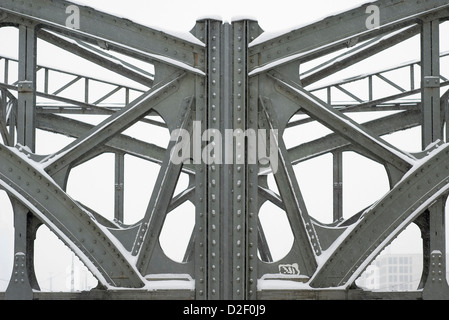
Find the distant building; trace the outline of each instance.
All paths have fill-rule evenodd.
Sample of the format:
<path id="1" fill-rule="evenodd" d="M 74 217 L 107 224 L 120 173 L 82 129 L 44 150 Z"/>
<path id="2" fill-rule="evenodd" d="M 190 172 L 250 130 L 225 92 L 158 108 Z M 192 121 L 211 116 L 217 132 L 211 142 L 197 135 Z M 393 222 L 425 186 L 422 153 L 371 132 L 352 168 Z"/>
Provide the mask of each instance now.
<path id="1" fill-rule="evenodd" d="M 365 271 L 359 278 L 357 281 L 357 285 L 363 288 L 374 291 L 412 291 L 417 289 L 421 280 L 423 265 L 423 258 L 421 254 L 392 254 L 390 253 L 379 256 Z M 447 259 L 449 258 L 448 254 Z"/>

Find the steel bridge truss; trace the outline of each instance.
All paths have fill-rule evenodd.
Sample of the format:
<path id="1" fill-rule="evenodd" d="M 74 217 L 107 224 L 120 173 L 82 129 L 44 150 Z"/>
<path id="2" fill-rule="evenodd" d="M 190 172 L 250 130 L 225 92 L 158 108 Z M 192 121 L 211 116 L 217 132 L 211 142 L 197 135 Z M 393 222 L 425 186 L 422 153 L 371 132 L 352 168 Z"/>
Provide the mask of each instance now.
<path id="1" fill-rule="evenodd" d="M 0 4 L 0 27 L 14 26 L 19 29 L 19 58 L 0 57 L 4 72 L 0 100 L 0 187 L 9 194 L 13 206 L 15 234 L 13 271 L 7 291 L 0 296 L 9 299 L 80 298 L 273 299 L 348 299 L 391 298 L 420 299 L 449 298 L 446 276 L 444 209 L 449 189 L 449 147 L 446 143 L 448 114 L 448 75 L 440 70 L 440 62 L 447 54 L 440 54 L 440 26 L 449 16 L 449 4 L 444 0 L 413 1 L 379 0 L 264 41 L 259 38 L 264 33 L 255 20 L 240 20 L 227 23 L 212 19 L 199 20 L 191 32 L 198 41 L 179 38 L 102 12 L 65 1 L 41 0 L 26 1 L 2 0 Z M 407 292 L 371 292 L 357 288 L 355 281 L 378 254 L 412 222 L 419 226 L 423 237 L 424 267 L 419 289 Z M 177 164 L 172 151 L 182 137 L 172 140 L 167 149 L 123 135 L 124 130 L 139 122 L 166 128 L 171 132 L 194 132 L 198 124 L 212 132 L 278 129 L 279 135 L 263 142 L 259 135 L 257 143 L 236 143 L 230 151 L 217 141 L 201 141 L 200 149 L 219 151 L 237 161 L 230 163 L 185 161 Z M 76 254 L 98 280 L 98 289 L 81 293 L 41 293 L 34 270 L 34 240 L 40 225 L 45 225 Z M 107 151 L 116 155 L 115 219 L 110 221 L 73 199 L 66 191 L 68 178 L 72 169 Z M 389 178 L 390 191 L 370 207 L 348 219 L 343 219 L 341 178 L 342 153 L 346 151 L 354 151 L 384 166 Z M 334 189 L 333 223 L 325 225 L 310 216 L 292 165 L 329 153 L 333 155 Z M 140 222 L 124 226 L 123 193 L 124 155 L 132 155 L 161 165 L 147 209 Z M 421 60 L 324 86 L 312 87 L 318 81 L 419 34 L 421 38 Z M 64 49 L 142 85 L 144 90 L 37 65 L 37 38 Z M 167 213 L 187 201 L 195 206 L 195 226 L 182 263 L 169 260 L 161 248 L 159 238 Z M 274 262 L 258 214 L 261 207 L 268 201 L 286 212 L 294 237 L 292 249 L 284 259 Z M 288 149 L 282 137 L 285 129 L 315 121 L 334 131 L 329 135 Z M 403 152 L 379 136 L 418 126 L 422 128 L 422 154 Z M 37 128 L 74 137 L 73 142 L 51 155 L 35 154 Z M 350 119 L 347 112 L 396 110 L 401 112 L 362 124 Z M 267 165 L 266 158 L 252 163 L 249 156 L 261 142 L 276 150 L 277 166 Z M 108 116 L 99 125 L 91 125 L 65 117 L 60 114 L 99 114 Z M 155 72 L 143 70 L 108 53 L 104 49 L 152 64 Z M 304 73 L 299 72 L 302 64 L 342 50 L 342 54 Z M 410 82 L 407 87 L 390 78 L 391 71 L 408 69 Z M 190 176 L 187 190 L 173 196 L 181 172 Z M 368 28 L 369 6 L 379 8 L 379 26 Z M 390 95 L 378 96 L 374 80 L 383 82 L 396 91 Z M 109 88 L 102 96 L 92 99 L 92 82 L 101 82 Z M 83 84 L 82 94 L 70 98 L 62 94 L 76 84 Z M 346 86 L 358 81 L 367 83 L 367 96 Z M 120 104 L 107 104 L 107 98 L 121 91 L 125 99 Z M 70 79 L 65 82 L 53 84 L 52 73 L 63 73 Z M 68 12 L 79 14 L 79 25 L 67 25 Z M 152 286 L 162 273 L 169 284 L 166 288 Z M 273 173 L 278 190 L 271 190 L 267 182 L 267 173 Z M 333 96 L 336 91 L 346 95 L 347 102 L 336 102 Z M 11 65 L 18 68 L 17 79 L 10 75 Z M 147 116 L 158 114 L 165 122 L 155 121 Z M 317 98 L 321 89 L 328 99 Z M 292 116 L 299 114 L 306 116 L 298 120 Z"/>

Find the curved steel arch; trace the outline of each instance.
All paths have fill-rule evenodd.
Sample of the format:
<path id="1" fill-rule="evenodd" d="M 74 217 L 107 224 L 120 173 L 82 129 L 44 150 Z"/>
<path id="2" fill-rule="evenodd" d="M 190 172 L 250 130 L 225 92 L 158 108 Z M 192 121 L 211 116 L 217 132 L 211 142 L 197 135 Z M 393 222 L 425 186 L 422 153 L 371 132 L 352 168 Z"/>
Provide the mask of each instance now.
<path id="1" fill-rule="evenodd" d="M 16 82 L 0 83 L 1 92 L 17 91 L 17 122 L 6 116 L 8 108 L 2 93 L 0 127 L 4 144 L 0 146 L 0 184 L 14 199 L 16 226 L 15 258 L 26 262 L 11 279 L 5 298 L 40 298 L 39 290 L 33 292 L 32 242 L 17 235 L 33 233 L 29 219 L 37 219 L 48 226 L 79 256 L 105 288 L 107 297 L 164 298 L 168 297 L 210 299 L 314 298 L 449 298 L 446 276 L 444 230 L 444 201 L 449 189 L 448 149 L 443 132 L 449 114 L 447 93 L 441 96 L 440 88 L 447 85 L 447 79 L 440 69 L 439 26 L 449 18 L 449 6 L 445 0 L 434 0 L 416 3 L 382 0 L 368 3 L 382 11 L 379 28 L 367 28 L 367 4 L 275 38 L 266 38 L 256 21 L 244 19 L 227 23 L 212 19 L 199 20 L 191 32 L 197 39 L 190 41 L 79 5 L 82 22 L 79 30 L 66 26 L 68 1 L 39 0 L 28 3 L 6 0 L 0 4 L 1 24 L 18 26 L 20 38 L 19 74 Z M 144 219 L 130 227 L 109 221 L 72 200 L 64 189 L 70 168 L 106 150 L 137 156 L 161 166 Z M 389 177 L 391 190 L 368 209 L 345 220 L 341 211 L 341 193 L 335 192 L 334 223 L 326 226 L 310 217 L 293 169 L 294 164 L 327 153 L 334 154 L 334 183 L 341 186 L 341 158 L 337 155 L 344 150 L 353 150 L 384 165 Z M 123 87 L 117 84 L 109 93 L 92 104 L 88 98 L 88 77 L 73 74 L 74 79 L 59 86 L 53 94 L 37 91 L 36 40 L 37 36 L 147 87 L 137 99 L 114 108 L 100 104 Z M 387 244 L 413 221 L 420 226 L 424 239 L 424 272 L 420 289 L 413 292 L 376 294 L 354 289 L 356 279 Z M 345 87 L 347 80 L 327 86 L 328 100 L 324 102 L 317 98 L 309 85 L 389 47 L 420 33 L 422 38 L 421 88 L 403 88 L 383 72 L 368 75 L 370 95 L 367 101 Z M 195 227 L 182 264 L 172 261 L 166 257 L 158 242 L 166 214 L 189 199 L 195 206 Z M 292 250 L 279 261 L 273 262 L 258 215 L 264 201 L 271 202 L 286 212 L 294 237 Z M 172 134 L 179 128 L 190 133 L 193 157 L 187 157 L 185 163 L 173 164 L 171 152 L 181 137 L 172 135 L 171 145 L 163 148 L 125 136 L 122 132 L 139 121 L 167 128 Z M 243 140 L 221 150 L 225 158 L 239 161 L 222 163 L 199 161 L 196 151 L 213 150 L 211 141 L 203 138 L 202 131 L 223 132 L 227 130 L 279 130 L 281 134 L 268 143 L 259 138 L 257 147 Z M 320 122 L 332 130 L 333 134 L 287 149 L 282 138 L 284 129 L 310 122 Z M 419 125 L 423 128 L 423 154 L 407 153 L 384 141 L 380 136 Z M 72 135 L 76 140 L 52 155 L 35 155 L 36 128 Z M 398 110 L 402 111 L 361 125 L 343 114 L 356 110 Z M 337 60 L 330 60 L 311 74 L 299 74 L 300 64 L 354 45 Z M 156 71 L 153 75 L 129 64 L 122 64 L 100 49 L 108 49 L 151 63 Z M 57 114 L 107 114 L 107 119 L 95 127 L 57 116 Z M 257 148 L 268 149 L 275 146 L 278 164 L 267 167 L 265 161 L 250 162 L 250 154 Z M 401 92 L 378 100 L 373 98 L 373 75 Z M 60 97 L 60 93 L 82 79 L 86 82 L 86 99 Z M 166 279 L 180 287 L 147 293 L 164 271 Z M 178 196 L 172 197 L 181 171 L 189 174 L 189 187 Z M 345 106 L 333 104 L 331 89 L 340 90 L 353 100 Z M 46 104 L 36 109 L 37 96 L 59 102 L 58 109 Z M 118 157 L 115 165 L 119 183 L 123 183 L 123 157 Z M 265 175 L 274 172 L 279 194 L 269 188 Z M 153 110 L 160 115 L 166 124 L 147 119 Z M 421 92 L 421 99 L 411 102 L 400 99 Z M 306 120 L 290 121 L 294 114 L 307 114 Z M 96 293 L 86 293 L 78 297 L 99 298 Z M 430 262 L 440 260 L 439 268 Z M 276 290 L 270 289 L 270 283 L 276 283 Z M 21 280 L 30 284 L 20 287 Z"/>

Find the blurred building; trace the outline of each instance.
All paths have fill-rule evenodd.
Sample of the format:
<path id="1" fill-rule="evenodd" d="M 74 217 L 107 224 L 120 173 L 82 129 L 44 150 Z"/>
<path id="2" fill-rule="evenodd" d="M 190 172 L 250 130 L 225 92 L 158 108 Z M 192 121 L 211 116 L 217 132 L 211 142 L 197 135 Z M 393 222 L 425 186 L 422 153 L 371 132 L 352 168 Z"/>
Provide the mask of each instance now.
<path id="1" fill-rule="evenodd" d="M 421 279 L 423 266 L 423 259 L 422 254 L 394 254 L 388 253 L 380 256 L 369 266 L 356 282 L 361 287 L 369 290 L 388 291 L 412 291 L 417 289 Z M 449 255 L 445 258 L 448 259 Z"/>

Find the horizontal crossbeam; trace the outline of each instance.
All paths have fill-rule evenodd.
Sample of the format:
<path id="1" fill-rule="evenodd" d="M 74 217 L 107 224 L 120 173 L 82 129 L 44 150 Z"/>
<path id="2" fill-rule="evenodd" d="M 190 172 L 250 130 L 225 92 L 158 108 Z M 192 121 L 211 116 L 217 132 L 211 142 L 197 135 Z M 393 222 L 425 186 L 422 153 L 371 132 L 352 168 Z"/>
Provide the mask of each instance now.
<path id="1" fill-rule="evenodd" d="M 118 50 L 126 52 L 131 55 L 139 50 L 150 56 L 155 60 L 186 68 L 193 72 L 196 68 L 199 72 L 204 71 L 204 61 L 205 51 L 203 45 L 192 36 L 189 40 L 179 38 L 162 31 L 138 24 L 126 19 L 116 17 L 89 7 L 76 5 L 67 1 L 35 0 L 31 2 L 20 2 L 12 0 L 5 0 L 0 3 L 0 11 L 5 13 L 12 17 L 26 18 L 55 31 L 96 44 L 100 41 L 111 50 Z M 73 12 L 74 6 L 78 9 L 79 25 L 75 28 L 67 22 Z"/>

